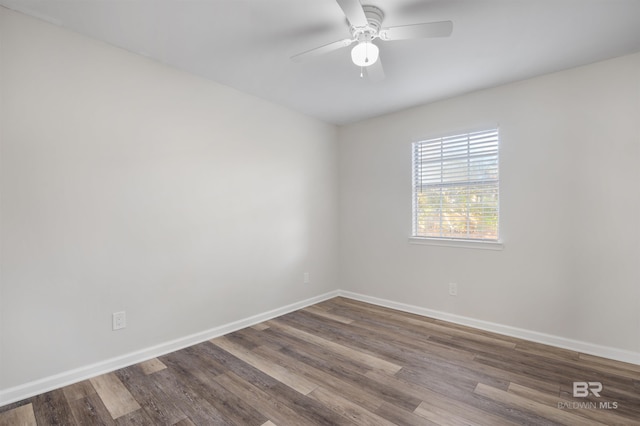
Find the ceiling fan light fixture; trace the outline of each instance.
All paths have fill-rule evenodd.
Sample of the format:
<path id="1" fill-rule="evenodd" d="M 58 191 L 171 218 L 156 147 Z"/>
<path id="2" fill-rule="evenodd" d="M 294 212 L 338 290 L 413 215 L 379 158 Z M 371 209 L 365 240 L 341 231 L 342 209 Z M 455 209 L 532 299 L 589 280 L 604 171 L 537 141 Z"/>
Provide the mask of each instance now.
<path id="1" fill-rule="evenodd" d="M 379 54 L 379 49 L 376 45 L 369 41 L 363 41 L 365 42 L 360 42 L 352 48 L 351 54 L 352 60 L 354 64 L 360 67 L 366 67 L 374 64 L 378 60 Z"/>

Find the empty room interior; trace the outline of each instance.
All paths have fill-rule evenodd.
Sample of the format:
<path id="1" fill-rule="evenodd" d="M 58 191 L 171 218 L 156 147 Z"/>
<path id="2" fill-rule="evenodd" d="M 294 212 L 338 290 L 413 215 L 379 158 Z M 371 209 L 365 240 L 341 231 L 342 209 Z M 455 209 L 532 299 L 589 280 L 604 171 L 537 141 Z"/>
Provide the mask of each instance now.
<path id="1" fill-rule="evenodd" d="M 531 425 L 640 424 L 640 2 L 635 0 L 126 0 L 0 0 L 0 425 L 331 425 Z"/>

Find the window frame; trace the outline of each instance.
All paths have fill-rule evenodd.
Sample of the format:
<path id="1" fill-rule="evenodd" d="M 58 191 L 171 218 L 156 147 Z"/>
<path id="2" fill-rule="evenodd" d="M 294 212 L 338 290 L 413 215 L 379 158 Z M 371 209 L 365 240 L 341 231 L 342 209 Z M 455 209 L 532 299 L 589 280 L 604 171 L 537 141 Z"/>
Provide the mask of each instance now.
<path id="1" fill-rule="evenodd" d="M 455 132 L 451 132 L 438 136 L 434 136 L 413 141 L 411 144 L 411 178 L 412 184 L 411 197 L 412 201 L 411 222 L 411 233 L 408 241 L 413 244 L 421 244 L 439 246 L 475 249 L 502 250 L 505 247 L 502 241 L 501 212 L 501 196 L 500 192 L 501 182 L 500 176 L 501 162 L 501 157 L 500 153 L 502 144 L 500 128 L 496 125 L 492 125 L 477 129 Z M 488 133 L 493 132 L 497 132 L 496 159 L 497 163 L 496 168 L 497 172 L 496 187 L 498 196 L 497 205 L 496 239 L 464 238 L 455 237 L 423 236 L 416 235 L 416 225 L 418 210 L 417 202 L 416 159 L 416 147 L 423 143 L 433 142 L 444 139 L 468 137 L 473 134 L 484 133 Z M 462 182 L 462 186 L 472 184 L 468 179 Z"/>

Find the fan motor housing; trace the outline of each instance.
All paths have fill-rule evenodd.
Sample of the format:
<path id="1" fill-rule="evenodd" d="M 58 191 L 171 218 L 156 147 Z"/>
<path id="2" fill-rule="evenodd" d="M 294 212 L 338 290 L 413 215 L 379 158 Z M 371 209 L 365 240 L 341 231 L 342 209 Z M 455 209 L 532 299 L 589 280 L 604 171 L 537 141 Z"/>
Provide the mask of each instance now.
<path id="1" fill-rule="evenodd" d="M 369 5 L 365 5 L 363 8 L 366 17 L 368 21 L 370 27 L 375 30 L 376 34 L 381 28 L 381 25 L 384 18 L 384 14 L 382 10 L 374 6 Z"/>
<path id="2" fill-rule="evenodd" d="M 382 27 L 382 21 L 384 18 L 384 14 L 382 10 L 377 7 L 369 5 L 362 6 L 368 23 L 365 27 L 351 27 L 353 38 L 357 40 L 368 39 L 369 41 L 374 38 L 377 37 L 379 32 Z"/>

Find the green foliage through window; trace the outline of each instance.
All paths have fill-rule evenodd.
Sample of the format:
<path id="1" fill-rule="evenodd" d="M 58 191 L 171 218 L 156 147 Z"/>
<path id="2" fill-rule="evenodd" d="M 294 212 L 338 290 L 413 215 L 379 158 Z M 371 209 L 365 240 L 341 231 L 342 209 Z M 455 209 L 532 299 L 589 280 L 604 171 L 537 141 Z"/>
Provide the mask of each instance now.
<path id="1" fill-rule="evenodd" d="M 413 143 L 413 236 L 454 239 L 488 240 L 497 241 L 499 225 L 498 130 L 494 129 L 489 131 L 475 132 Z"/>

